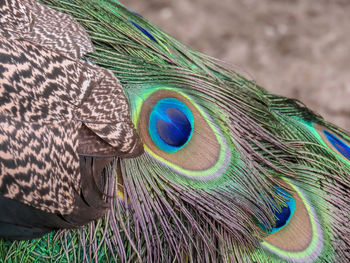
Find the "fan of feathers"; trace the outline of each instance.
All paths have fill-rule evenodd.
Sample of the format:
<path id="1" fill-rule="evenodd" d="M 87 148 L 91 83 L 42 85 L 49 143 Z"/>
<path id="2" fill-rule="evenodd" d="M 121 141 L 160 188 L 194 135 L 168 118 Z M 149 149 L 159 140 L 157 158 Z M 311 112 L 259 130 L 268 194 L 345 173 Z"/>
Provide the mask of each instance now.
<path id="1" fill-rule="evenodd" d="M 47 0 L 39 2 L 32 0 L 1 0 L 0 5 L 0 235 L 0 260 L 6 262 L 128 262 L 350 262 L 350 134 L 329 123 L 297 101 L 272 94 L 231 70 L 221 62 L 185 47 L 139 15 L 113 0 Z"/>

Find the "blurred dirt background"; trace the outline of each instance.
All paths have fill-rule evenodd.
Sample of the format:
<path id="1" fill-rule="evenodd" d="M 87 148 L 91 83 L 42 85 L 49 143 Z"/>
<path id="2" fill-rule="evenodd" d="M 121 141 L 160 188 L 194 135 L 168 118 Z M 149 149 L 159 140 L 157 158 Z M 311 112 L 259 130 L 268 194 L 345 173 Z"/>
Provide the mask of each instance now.
<path id="1" fill-rule="evenodd" d="M 274 93 L 299 99 L 307 105 L 330 121 L 350 131 L 350 0 L 197 0 L 121 0 L 123 4 L 152 21 L 169 34 L 188 46 L 232 64 L 233 68 Z"/>

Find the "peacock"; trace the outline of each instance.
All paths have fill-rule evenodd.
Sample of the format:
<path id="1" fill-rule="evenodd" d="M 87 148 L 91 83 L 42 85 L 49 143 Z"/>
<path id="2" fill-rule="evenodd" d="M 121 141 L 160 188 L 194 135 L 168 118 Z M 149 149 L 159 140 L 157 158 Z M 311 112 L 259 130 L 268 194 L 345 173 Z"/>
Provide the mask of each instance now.
<path id="1" fill-rule="evenodd" d="M 0 0 L 0 238 L 0 262 L 315 262 L 350 262 L 350 134 L 313 112 L 299 101 L 271 94 L 261 87 L 232 70 L 222 62 L 189 49 L 131 10 L 114 0 Z"/>

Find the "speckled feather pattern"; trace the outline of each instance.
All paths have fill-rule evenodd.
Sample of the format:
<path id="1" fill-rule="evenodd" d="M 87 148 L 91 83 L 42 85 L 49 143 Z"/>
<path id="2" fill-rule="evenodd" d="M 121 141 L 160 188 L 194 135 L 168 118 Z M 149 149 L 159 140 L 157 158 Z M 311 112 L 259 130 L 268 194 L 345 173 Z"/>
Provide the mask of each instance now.
<path id="1" fill-rule="evenodd" d="M 99 68 L 86 62 L 79 62 L 69 59 L 62 55 L 44 48 L 35 46 L 29 42 L 23 41 L 2 39 L 0 50 L 1 71 L 3 78 L 1 90 L 2 97 L 0 107 L 0 111 L 12 116 L 17 116 L 26 121 L 50 122 L 56 120 L 74 119 L 85 123 L 89 126 L 114 147 L 119 148 L 121 152 L 127 153 L 131 149 L 135 150 L 138 140 L 129 116 L 127 101 L 119 83 L 110 71 Z"/>
<path id="2" fill-rule="evenodd" d="M 79 159 L 77 154 L 78 140 L 78 129 L 81 124 L 73 121 L 64 121 L 43 125 L 39 123 L 25 121 L 1 114 L 0 120 L 0 193 L 2 196 L 10 198 L 49 212 L 65 214 L 72 212 L 74 201 L 74 192 L 79 191 L 80 185 L 80 180 Z"/>
<path id="3" fill-rule="evenodd" d="M 92 51 L 92 45 L 84 30 L 67 15 L 57 12 L 34 1 L 1 1 L 0 6 L 0 76 L 1 80 L 0 91 L 1 140 L 0 169 L 0 194 L 48 212 L 55 213 L 68 214 L 73 211 L 75 199 L 74 193 L 80 193 L 81 186 L 81 176 L 79 162 L 80 149 L 84 155 L 132 156 L 142 152 L 142 147 L 129 116 L 129 106 L 119 82 L 110 71 L 78 59 L 86 52 Z M 83 127 L 90 129 L 88 142 Z M 85 147 L 92 144 L 95 147 Z M 103 149 L 109 149 L 108 153 Z"/>
<path id="4" fill-rule="evenodd" d="M 120 83 L 118 82 L 113 73 L 108 70 L 103 69 L 90 64 L 88 66 L 94 70 L 92 77 L 96 78 L 98 88 L 92 89 L 84 99 L 76 114 L 76 118 L 83 121 L 87 127 L 88 127 L 108 143 L 123 154 L 127 154 L 140 151 L 139 140 L 134 130 L 129 114 L 129 106 Z"/>
<path id="5" fill-rule="evenodd" d="M 30 0 L 4 0 L 0 2 L 0 35 L 13 39 L 25 39 L 32 42 L 60 52 L 62 52 L 72 58 L 80 58 L 86 53 L 91 52 L 94 50 L 91 42 L 86 33 L 79 24 L 74 21 L 71 17 L 63 13 L 59 12 L 40 4 L 36 1 Z"/>

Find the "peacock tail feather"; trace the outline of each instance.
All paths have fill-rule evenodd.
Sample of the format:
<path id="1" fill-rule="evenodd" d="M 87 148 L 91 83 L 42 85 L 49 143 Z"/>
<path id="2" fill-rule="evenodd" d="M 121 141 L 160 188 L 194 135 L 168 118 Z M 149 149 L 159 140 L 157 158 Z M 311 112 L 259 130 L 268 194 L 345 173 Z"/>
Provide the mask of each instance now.
<path id="1" fill-rule="evenodd" d="M 93 172 L 84 167 L 73 187 L 82 191 L 81 199 L 102 218 L 80 229 L 56 231 L 36 239 L 25 241 L 0 240 L 0 258 L 6 262 L 140 262 L 348 262 L 350 258 L 350 136 L 347 132 L 329 123 L 298 101 L 274 95 L 233 71 L 220 61 L 191 50 L 168 35 L 139 15 L 113 0 L 44 0 L 41 4 L 72 17 L 86 31 L 70 29 L 41 38 L 34 34 L 17 35 L 5 30 L 14 45 L 23 45 L 15 41 L 28 41 L 28 45 L 39 46 L 36 56 L 40 59 L 40 52 L 53 51 L 65 66 L 73 61 L 80 64 L 74 68 L 74 72 L 92 72 L 89 78 L 93 79 L 95 74 L 108 75 L 111 71 L 117 80 L 101 85 L 101 94 L 77 115 L 63 116 L 73 123 L 67 126 L 72 135 L 78 128 L 82 135 L 78 138 L 80 165 L 92 167 L 98 158 L 105 158 Z M 80 199 L 75 195 L 70 202 L 45 207 L 38 201 L 34 208 L 62 216 L 71 223 L 84 211 L 74 200 Z M 123 118 L 125 133 L 116 138 L 110 130 L 120 119 L 105 123 L 116 109 L 115 100 L 120 110 L 130 111 Z M 4 5 L 12 3 L 26 14 L 31 12 L 31 7 L 16 0 L 6 0 Z M 96 185 L 105 194 L 96 201 L 92 189 L 90 177 L 98 181 Z M 74 228 L 96 218 L 90 215 L 72 226 L 58 228 Z M 66 83 L 67 93 L 80 93 L 79 89 Z M 51 30 L 50 24 L 34 19 L 32 23 L 42 23 L 44 30 Z M 0 121 L 10 123 L 5 114 L 0 110 Z M 31 207 L 30 198 L 16 199 Z M 143 143 L 144 153 L 140 154 L 139 140 Z M 59 106 L 64 105 L 65 97 L 59 97 Z M 0 150 L 0 165 L 6 153 Z M 83 128 L 77 125 L 76 119 L 83 120 Z M 32 0 L 22 2 L 42 6 Z M 101 80 L 91 84 L 99 87 Z M 2 138 L 6 131 L 0 128 Z M 34 11 L 27 17 L 36 15 Z M 133 133 L 134 126 L 138 136 Z"/>

